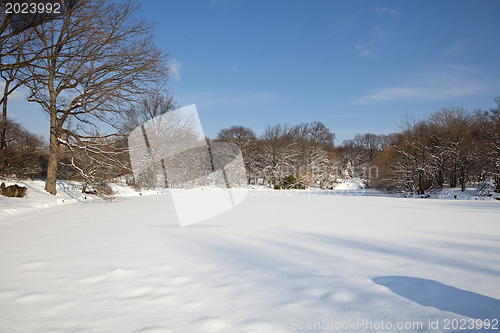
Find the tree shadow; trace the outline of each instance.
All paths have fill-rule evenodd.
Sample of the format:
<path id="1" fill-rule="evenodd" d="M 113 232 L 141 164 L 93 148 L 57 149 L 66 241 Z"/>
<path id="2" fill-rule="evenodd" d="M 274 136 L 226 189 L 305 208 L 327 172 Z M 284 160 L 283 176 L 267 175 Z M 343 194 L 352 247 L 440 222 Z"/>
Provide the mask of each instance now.
<path id="1" fill-rule="evenodd" d="M 477 319 L 498 319 L 500 312 L 500 300 L 476 293 L 460 289 L 432 280 L 403 276 L 382 276 L 371 279 L 375 283 L 386 287 L 394 293 L 410 300 L 424 306 L 431 306 L 443 311 L 452 312 L 459 315 Z"/>

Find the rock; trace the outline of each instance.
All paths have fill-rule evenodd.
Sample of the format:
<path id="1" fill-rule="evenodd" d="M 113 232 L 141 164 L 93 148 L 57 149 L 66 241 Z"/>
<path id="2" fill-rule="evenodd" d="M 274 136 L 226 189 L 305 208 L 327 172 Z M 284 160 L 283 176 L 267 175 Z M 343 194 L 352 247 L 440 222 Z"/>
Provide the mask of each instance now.
<path id="1" fill-rule="evenodd" d="M 0 186 L 0 195 L 2 195 L 10 197 L 22 197 L 26 194 L 27 188 L 27 187 L 16 185 L 18 184 L 7 186 L 6 186 L 4 182 Z"/>

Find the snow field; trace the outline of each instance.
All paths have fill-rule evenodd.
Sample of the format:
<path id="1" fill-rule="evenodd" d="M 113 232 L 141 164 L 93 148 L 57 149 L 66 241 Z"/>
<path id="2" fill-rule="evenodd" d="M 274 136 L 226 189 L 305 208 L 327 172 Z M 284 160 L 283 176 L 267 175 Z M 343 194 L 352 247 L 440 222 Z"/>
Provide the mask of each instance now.
<path id="1" fill-rule="evenodd" d="M 98 201 L 59 206 L 0 219 L 0 259 L 2 263 L 0 278 L 0 332 L 282 332 L 307 331 L 301 325 L 328 320 L 335 322 L 363 319 L 374 322 L 422 322 L 424 331 L 429 320 L 500 317 L 500 204 L 490 201 L 422 200 L 383 197 L 367 190 L 365 196 L 321 195 L 310 192 L 250 191 L 247 199 L 234 209 L 201 223 L 183 228 L 179 228 L 170 194 L 126 197 L 110 203 Z M 383 332 L 399 332 L 397 328 Z"/>

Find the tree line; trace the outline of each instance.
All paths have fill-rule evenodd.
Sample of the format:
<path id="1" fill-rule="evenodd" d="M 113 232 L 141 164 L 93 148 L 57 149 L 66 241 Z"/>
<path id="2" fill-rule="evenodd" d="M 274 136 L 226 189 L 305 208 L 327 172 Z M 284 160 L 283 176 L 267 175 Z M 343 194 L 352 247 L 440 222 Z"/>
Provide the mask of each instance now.
<path id="1" fill-rule="evenodd" d="M 267 127 L 259 139 L 251 129 L 240 126 L 234 126 L 220 131 L 214 140 L 232 142 L 238 145 L 241 149 L 247 172 L 249 185 L 262 183 L 277 188 L 304 188 L 318 185 L 321 189 L 333 186 L 339 159 L 334 149 L 333 143 L 335 136 L 322 122 L 313 122 L 292 126 L 279 124 Z"/>
<path id="2" fill-rule="evenodd" d="M 411 191 L 422 194 L 431 189 L 441 189 L 446 186 L 453 188 L 460 187 L 463 192 L 468 183 L 475 182 L 488 187 L 493 187 L 496 192 L 500 192 L 500 98 L 496 98 L 497 107 L 487 111 L 479 110 L 472 112 L 459 108 L 446 108 L 432 114 L 426 119 L 419 121 L 407 122 L 403 131 L 392 136 L 390 145 L 386 149 L 382 150 L 373 162 L 374 166 L 378 167 L 379 173 L 377 177 L 372 178 L 374 185 L 383 189 Z"/>
<path id="3" fill-rule="evenodd" d="M 263 134 L 258 138 L 251 129 L 240 126 L 234 126 L 220 131 L 215 140 L 235 142 L 242 151 L 247 171 L 249 184 L 263 183 L 276 188 L 310 188 L 331 189 L 340 181 L 351 178 L 361 178 L 366 180 L 369 186 L 388 191 L 412 192 L 423 194 L 432 189 L 438 190 L 447 187 L 459 187 L 463 192 L 469 183 L 481 184 L 484 190 L 500 191 L 500 98 L 496 98 L 497 107 L 486 111 L 479 110 L 471 112 L 461 108 L 444 108 L 430 115 L 427 119 L 406 121 L 400 132 L 387 135 L 378 135 L 370 133 L 358 134 L 351 140 L 347 140 L 337 147 L 333 145 L 334 134 L 320 122 L 307 123 L 293 126 L 279 124 L 267 127 Z"/>
<path id="4" fill-rule="evenodd" d="M 351 178 L 363 178 L 370 185 L 381 190 L 407 192 L 423 194 L 432 189 L 440 189 L 447 187 L 464 189 L 470 183 L 488 185 L 490 190 L 499 191 L 500 177 L 500 99 L 496 99 L 499 106 L 490 110 L 470 112 L 459 108 L 446 108 L 432 114 L 426 119 L 405 122 L 400 132 L 387 135 L 378 135 L 370 133 L 358 134 L 351 140 L 347 140 L 338 146 L 334 146 L 335 134 L 319 121 L 291 126 L 284 124 L 269 125 L 259 137 L 249 127 L 235 126 L 220 130 L 215 138 L 207 140 L 209 144 L 215 142 L 232 142 L 240 148 L 245 166 L 248 185 L 265 185 L 278 189 L 303 189 L 307 188 L 332 189 L 341 181 Z M 110 138 L 93 139 L 87 151 L 73 151 L 67 148 L 60 155 L 59 178 L 80 180 L 86 186 L 96 184 L 89 181 L 89 177 L 102 183 L 125 176 L 134 183 L 128 155 L 120 153 L 127 150 L 127 141 Z M 16 122 L 7 121 L 7 130 L 9 162 L 5 173 L 25 177 L 44 177 L 48 162 L 48 150 L 43 140 L 27 131 Z M 177 108 L 171 97 L 155 93 L 142 98 L 135 108 L 123 114 L 121 122 L 122 132 L 129 133 L 146 121 Z"/>
<path id="5" fill-rule="evenodd" d="M 166 87 L 168 76 L 168 55 L 153 43 L 154 27 L 148 21 L 135 17 L 139 4 L 133 0 L 114 2 L 103 0 L 59 0 L 63 9 L 60 15 L 38 14 L 23 16 L 0 11 L 0 74 L 3 80 L 2 115 L 0 130 L 0 174 L 22 177 L 46 178 L 45 191 L 56 195 L 56 179 L 76 179 L 82 182 L 84 191 L 88 188 L 105 192 L 105 183 L 124 176 L 133 183 L 126 138 L 131 131 L 147 121 L 176 108 L 176 103 Z M 334 147 L 335 134 L 320 121 L 295 125 L 279 124 L 268 126 L 260 136 L 244 126 L 234 126 L 220 131 L 213 141 L 228 141 L 237 144 L 243 154 L 248 184 L 263 184 L 276 188 L 310 188 L 333 189 L 341 178 L 363 178 L 372 186 L 384 190 L 423 193 L 435 188 L 460 187 L 463 191 L 470 182 L 489 184 L 500 191 L 500 99 L 496 99 L 497 107 L 490 110 L 470 112 L 459 108 L 442 109 L 423 120 L 407 121 L 400 132 L 387 135 L 361 134 Z M 8 99 L 19 89 L 26 93 L 27 100 L 40 106 L 49 118 L 49 142 L 28 132 L 18 123 L 8 117 Z M 2 10 L 9 0 L 0 0 Z"/>

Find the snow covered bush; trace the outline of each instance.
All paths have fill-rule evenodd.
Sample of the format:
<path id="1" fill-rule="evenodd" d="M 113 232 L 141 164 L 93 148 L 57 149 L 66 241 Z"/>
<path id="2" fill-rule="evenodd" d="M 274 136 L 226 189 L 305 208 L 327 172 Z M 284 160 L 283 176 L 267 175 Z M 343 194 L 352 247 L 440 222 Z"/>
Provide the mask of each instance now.
<path id="1" fill-rule="evenodd" d="M 274 189 L 278 190 L 299 189 L 306 189 L 306 184 L 305 186 L 304 182 L 299 179 L 298 179 L 292 175 L 288 175 L 280 180 L 280 182 L 275 185 L 274 184 Z"/>
<path id="2" fill-rule="evenodd" d="M 478 191 L 479 191 L 479 195 L 486 196 L 491 196 L 495 190 L 497 185 L 496 184 L 492 179 L 487 179 L 480 185 Z"/>

